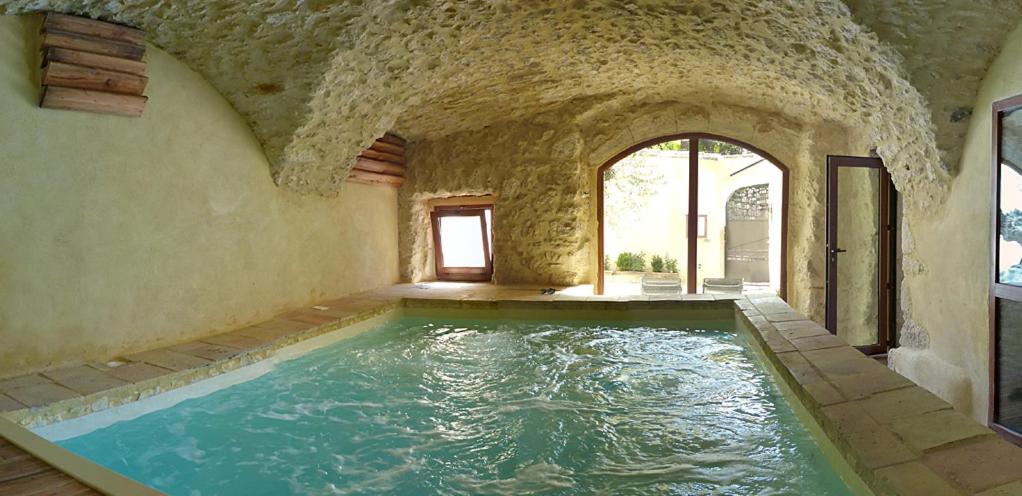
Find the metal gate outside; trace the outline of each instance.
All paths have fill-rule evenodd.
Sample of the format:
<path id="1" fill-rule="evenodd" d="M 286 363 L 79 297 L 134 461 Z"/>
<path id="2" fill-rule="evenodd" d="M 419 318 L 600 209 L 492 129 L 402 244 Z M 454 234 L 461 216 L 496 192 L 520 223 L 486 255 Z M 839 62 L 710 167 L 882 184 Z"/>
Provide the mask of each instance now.
<path id="1" fill-rule="evenodd" d="M 725 247 L 725 278 L 730 279 L 739 279 L 749 283 L 769 283 L 769 231 L 770 217 L 769 184 L 760 184 L 737 189 L 728 199 L 726 206 Z"/>

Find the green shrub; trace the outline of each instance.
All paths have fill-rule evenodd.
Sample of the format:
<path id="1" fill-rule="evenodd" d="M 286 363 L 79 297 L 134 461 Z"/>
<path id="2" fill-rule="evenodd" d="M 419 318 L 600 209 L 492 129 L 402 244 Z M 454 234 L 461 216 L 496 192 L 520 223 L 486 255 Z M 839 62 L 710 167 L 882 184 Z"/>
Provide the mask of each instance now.
<path id="1" fill-rule="evenodd" d="M 645 254 L 640 252 L 640 253 L 623 252 L 618 255 L 616 262 L 616 267 L 618 271 L 645 271 Z"/>
<path id="2" fill-rule="evenodd" d="M 664 271 L 668 273 L 679 273 L 678 264 L 677 259 L 670 257 L 665 255 L 664 260 Z"/>
<path id="3" fill-rule="evenodd" d="M 655 255 L 650 259 L 650 264 L 653 272 L 659 273 L 664 272 L 665 264 L 664 258 L 659 255 Z"/>
<path id="4" fill-rule="evenodd" d="M 609 271 L 611 268 L 610 260 L 609 255 L 604 255 L 603 263 L 603 267 L 604 271 Z"/>

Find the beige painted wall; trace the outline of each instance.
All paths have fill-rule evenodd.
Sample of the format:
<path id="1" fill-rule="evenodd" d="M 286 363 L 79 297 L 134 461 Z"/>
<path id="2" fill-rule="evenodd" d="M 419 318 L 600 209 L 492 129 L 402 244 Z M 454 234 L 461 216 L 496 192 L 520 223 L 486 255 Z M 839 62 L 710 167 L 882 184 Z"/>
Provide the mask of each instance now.
<path id="1" fill-rule="evenodd" d="M 977 420 L 985 421 L 988 404 L 988 279 L 991 266 L 989 223 L 992 205 L 990 193 L 991 169 L 991 105 L 994 101 L 1022 93 L 1022 65 L 1017 63 L 1022 56 L 1022 28 L 1016 28 L 1009 37 L 987 75 L 976 98 L 958 176 L 954 179 L 947 203 L 939 210 L 907 211 L 903 236 L 905 280 L 901 299 L 907 321 L 901 332 L 904 346 L 891 354 L 892 366 L 898 371 L 950 401 L 959 409 L 972 414 Z"/>
<path id="2" fill-rule="evenodd" d="M 149 105 L 141 119 L 38 109 L 38 18 L 0 17 L 0 154 L 4 179 L 0 180 L 0 377 L 63 363 L 98 359 L 185 340 L 261 320 L 287 308 L 393 283 L 397 278 L 397 195 L 393 189 L 347 184 L 338 198 L 302 197 L 274 186 L 265 155 L 246 123 L 203 78 L 156 47 L 149 47 Z"/>

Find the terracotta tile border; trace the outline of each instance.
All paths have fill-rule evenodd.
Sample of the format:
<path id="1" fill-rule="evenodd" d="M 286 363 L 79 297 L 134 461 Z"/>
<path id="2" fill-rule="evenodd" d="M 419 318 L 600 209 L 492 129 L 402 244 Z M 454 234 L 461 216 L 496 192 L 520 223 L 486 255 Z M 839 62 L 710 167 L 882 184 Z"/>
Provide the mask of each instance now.
<path id="1" fill-rule="evenodd" d="M 326 302 L 307 308 L 282 314 L 272 319 L 237 330 L 159 349 L 124 355 L 108 362 L 72 366 L 0 380 L 0 415 L 21 425 L 31 428 L 67 420 L 133 402 L 210 378 L 271 357 L 281 348 L 355 324 L 401 307 L 401 299 L 366 295 Z"/>
<path id="2" fill-rule="evenodd" d="M 282 348 L 402 308 L 416 309 L 629 311 L 699 309 L 734 312 L 736 323 L 755 339 L 780 375 L 862 480 L 879 495 L 993 494 L 1022 494 L 1022 450 L 1000 439 L 989 429 L 956 412 L 947 403 L 852 348 L 775 297 L 748 297 L 733 295 L 687 295 L 671 298 L 539 295 L 537 289 L 474 285 L 434 291 L 413 285 L 398 285 L 387 289 L 326 302 L 281 314 L 270 320 L 222 334 L 117 358 L 106 364 L 78 365 L 0 381 L 0 415 L 24 426 L 33 427 L 62 421 L 146 398 L 269 358 Z"/>

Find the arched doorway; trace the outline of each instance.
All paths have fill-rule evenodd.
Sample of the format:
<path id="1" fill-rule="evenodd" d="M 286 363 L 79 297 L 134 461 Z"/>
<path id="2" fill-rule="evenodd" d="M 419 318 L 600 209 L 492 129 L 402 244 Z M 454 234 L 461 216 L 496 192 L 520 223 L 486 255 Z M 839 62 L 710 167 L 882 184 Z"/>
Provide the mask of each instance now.
<path id="1" fill-rule="evenodd" d="M 620 291 L 621 274 L 630 274 L 644 293 L 659 286 L 669 287 L 670 274 L 661 274 L 664 260 L 673 261 L 672 254 L 677 254 L 678 263 L 674 283 L 680 293 L 757 292 L 769 289 L 783 298 L 787 295 L 787 248 L 788 168 L 770 154 L 752 145 L 724 136 L 705 133 L 686 133 L 660 137 L 631 146 L 604 163 L 597 172 L 598 259 L 603 266 L 597 271 L 596 294 L 605 294 L 610 279 L 610 289 Z M 646 214 L 622 222 L 612 209 L 621 207 L 614 195 L 636 197 L 633 193 L 619 191 L 614 181 L 621 181 L 624 175 L 632 184 L 655 183 L 660 195 L 669 194 L 670 200 L 662 200 Z M 650 150 L 673 150 L 674 166 L 660 164 L 659 173 L 627 174 L 639 162 L 635 156 L 650 155 Z M 758 192 L 759 198 L 747 198 L 744 208 L 760 210 L 728 214 L 728 204 L 740 201 L 736 194 Z M 678 233 L 655 236 L 655 230 L 641 221 L 651 217 Z M 629 225 L 633 232 L 623 235 L 612 231 L 614 222 Z M 754 243 L 743 252 L 740 248 L 742 237 Z M 642 242 L 652 246 L 651 250 L 640 250 Z M 765 265 L 752 260 L 764 257 L 768 258 Z M 649 238 L 659 239 L 658 243 L 650 245 Z M 678 211 L 681 215 L 668 215 L 668 211 Z M 618 270 L 625 263 L 634 267 Z M 660 159 L 647 157 L 646 162 Z"/>

